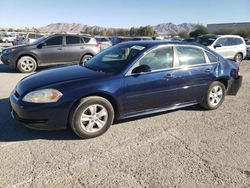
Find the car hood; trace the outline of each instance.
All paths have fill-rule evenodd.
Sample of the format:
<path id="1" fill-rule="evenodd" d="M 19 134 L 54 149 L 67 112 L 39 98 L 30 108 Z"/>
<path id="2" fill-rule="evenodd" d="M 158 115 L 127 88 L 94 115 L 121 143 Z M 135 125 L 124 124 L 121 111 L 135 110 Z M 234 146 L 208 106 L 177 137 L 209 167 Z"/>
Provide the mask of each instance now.
<path id="1" fill-rule="evenodd" d="M 96 79 L 101 77 L 101 78 L 109 75 L 109 74 L 101 72 L 94 71 L 84 67 L 80 65 L 76 65 L 72 66 L 67 66 L 58 68 L 54 68 L 47 70 L 42 71 L 26 77 L 20 81 L 16 87 L 16 90 L 20 96 L 28 92 L 54 84 L 71 81 L 78 80 Z"/>
<path id="2" fill-rule="evenodd" d="M 22 45 L 18 45 L 4 48 L 4 50 L 15 49 L 13 48 L 17 49 L 21 49 L 21 48 L 29 46 L 30 45 L 24 44 Z"/>

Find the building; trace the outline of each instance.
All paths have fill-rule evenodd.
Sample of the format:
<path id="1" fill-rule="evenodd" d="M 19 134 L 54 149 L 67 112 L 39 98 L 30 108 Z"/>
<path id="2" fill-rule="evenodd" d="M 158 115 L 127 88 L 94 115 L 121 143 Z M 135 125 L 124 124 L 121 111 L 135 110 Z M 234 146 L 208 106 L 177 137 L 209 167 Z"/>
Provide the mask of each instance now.
<path id="1" fill-rule="evenodd" d="M 212 33 L 223 29 L 228 30 L 239 30 L 250 29 L 250 22 L 242 22 L 240 23 L 225 23 L 211 24 L 207 24 L 207 28 L 209 32 L 213 32 Z"/>

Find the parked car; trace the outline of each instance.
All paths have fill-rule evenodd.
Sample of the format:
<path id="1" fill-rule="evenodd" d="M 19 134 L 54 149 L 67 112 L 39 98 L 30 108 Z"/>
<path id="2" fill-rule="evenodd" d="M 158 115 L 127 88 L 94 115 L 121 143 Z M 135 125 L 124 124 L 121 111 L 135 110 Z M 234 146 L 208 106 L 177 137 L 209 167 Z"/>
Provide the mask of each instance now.
<path id="1" fill-rule="evenodd" d="M 75 64 L 88 59 L 100 52 L 100 45 L 98 45 L 93 37 L 91 37 L 80 35 L 56 34 L 49 36 L 43 37 L 31 44 L 19 46 L 10 47 L 3 50 L 1 58 L 2 62 L 7 65 L 17 68 L 21 73 L 27 73 L 35 71 L 37 67 L 46 66 L 52 66 L 60 64 Z"/>
<path id="2" fill-rule="evenodd" d="M 34 42 L 38 39 L 44 36 L 44 34 L 38 33 L 33 33 L 29 32 L 20 43 L 21 44 L 30 44 Z"/>
<path id="3" fill-rule="evenodd" d="M 111 41 L 112 43 L 112 45 L 114 45 L 118 44 L 122 42 L 130 41 L 132 39 L 129 37 L 112 37 Z"/>
<path id="4" fill-rule="evenodd" d="M 161 112 L 180 108 L 198 104 L 202 105 L 205 109 L 212 110 L 218 108 L 223 102 L 225 95 L 236 95 L 241 85 L 242 78 L 239 74 L 239 66 L 235 61 L 226 60 L 222 57 L 208 48 L 193 44 L 180 42 L 136 41 L 138 42 L 126 42 L 111 47 L 103 51 L 81 65 L 77 65 L 58 68 L 42 71 L 25 78 L 19 82 L 10 96 L 10 108 L 12 116 L 17 120 L 23 123 L 28 127 L 35 129 L 49 130 L 58 129 L 64 129 L 69 125 L 77 135 L 83 138 L 90 138 L 98 136 L 104 133 L 115 120 Z"/>
<path id="5" fill-rule="evenodd" d="M 183 39 L 183 41 L 188 42 L 196 42 L 196 38 L 195 37 L 191 37 L 189 38 Z"/>
<path id="6" fill-rule="evenodd" d="M 25 44 L 25 35 L 21 34 L 17 34 L 19 35 L 16 35 L 16 37 L 14 41 L 12 42 L 13 46 L 18 45 Z"/>
<path id="7" fill-rule="evenodd" d="M 97 36 L 95 38 L 98 44 L 100 44 L 101 48 L 101 50 L 103 50 L 112 46 L 112 44 L 111 40 L 108 39 L 110 38 Z"/>
<path id="8" fill-rule="evenodd" d="M 239 63 L 246 57 L 246 45 L 244 40 L 242 37 L 235 35 L 220 35 L 222 36 L 214 35 L 204 35 L 197 38 L 197 42 L 206 46 L 207 46 L 212 50 L 213 50 L 225 58 L 233 60 Z"/>
<path id="9" fill-rule="evenodd" d="M 152 37 L 134 37 L 130 40 L 135 41 L 149 40 L 153 40 Z"/>
<path id="10" fill-rule="evenodd" d="M 2 41 L 0 42 L 11 43 L 15 40 L 16 36 L 17 35 L 3 34 L 2 33 L 0 40 Z"/>
<path id="11" fill-rule="evenodd" d="M 246 57 L 249 58 L 250 58 L 250 40 L 247 40 L 246 43 L 247 49 L 247 53 Z"/>

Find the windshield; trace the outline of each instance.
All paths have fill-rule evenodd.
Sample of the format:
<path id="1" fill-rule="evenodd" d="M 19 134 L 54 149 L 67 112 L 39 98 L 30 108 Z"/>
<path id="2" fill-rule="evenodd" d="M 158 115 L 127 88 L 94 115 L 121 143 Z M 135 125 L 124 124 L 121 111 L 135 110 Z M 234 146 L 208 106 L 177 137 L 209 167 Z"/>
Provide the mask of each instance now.
<path id="1" fill-rule="evenodd" d="M 143 51 L 145 47 L 143 46 L 137 46 L 133 44 L 126 44 L 122 43 L 124 44 L 119 44 L 105 50 L 92 58 L 85 63 L 84 66 L 88 68 L 93 70 L 98 71 L 109 73 L 115 73 L 119 72 L 135 57 L 142 51 Z"/>
<path id="2" fill-rule="evenodd" d="M 216 39 L 216 37 L 198 37 L 196 41 L 197 43 L 207 46 L 213 45 L 212 44 Z"/>

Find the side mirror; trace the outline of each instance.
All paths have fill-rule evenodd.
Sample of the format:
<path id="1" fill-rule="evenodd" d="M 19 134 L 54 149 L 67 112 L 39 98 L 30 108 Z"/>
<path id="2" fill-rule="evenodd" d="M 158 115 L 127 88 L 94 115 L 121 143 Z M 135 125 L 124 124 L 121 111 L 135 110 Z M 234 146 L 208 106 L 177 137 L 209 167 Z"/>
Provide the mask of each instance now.
<path id="1" fill-rule="evenodd" d="M 41 43 L 37 45 L 37 48 L 40 49 L 44 46 L 46 46 L 46 43 Z"/>
<path id="2" fill-rule="evenodd" d="M 136 67 L 132 70 L 132 74 L 136 74 L 143 73 L 151 72 L 151 68 L 147 65 L 139 65 L 141 66 Z"/>
<path id="3" fill-rule="evenodd" d="M 215 44 L 214 47 L 215 49 L 219 47 L 222 47 L 222 44 Z"/>

